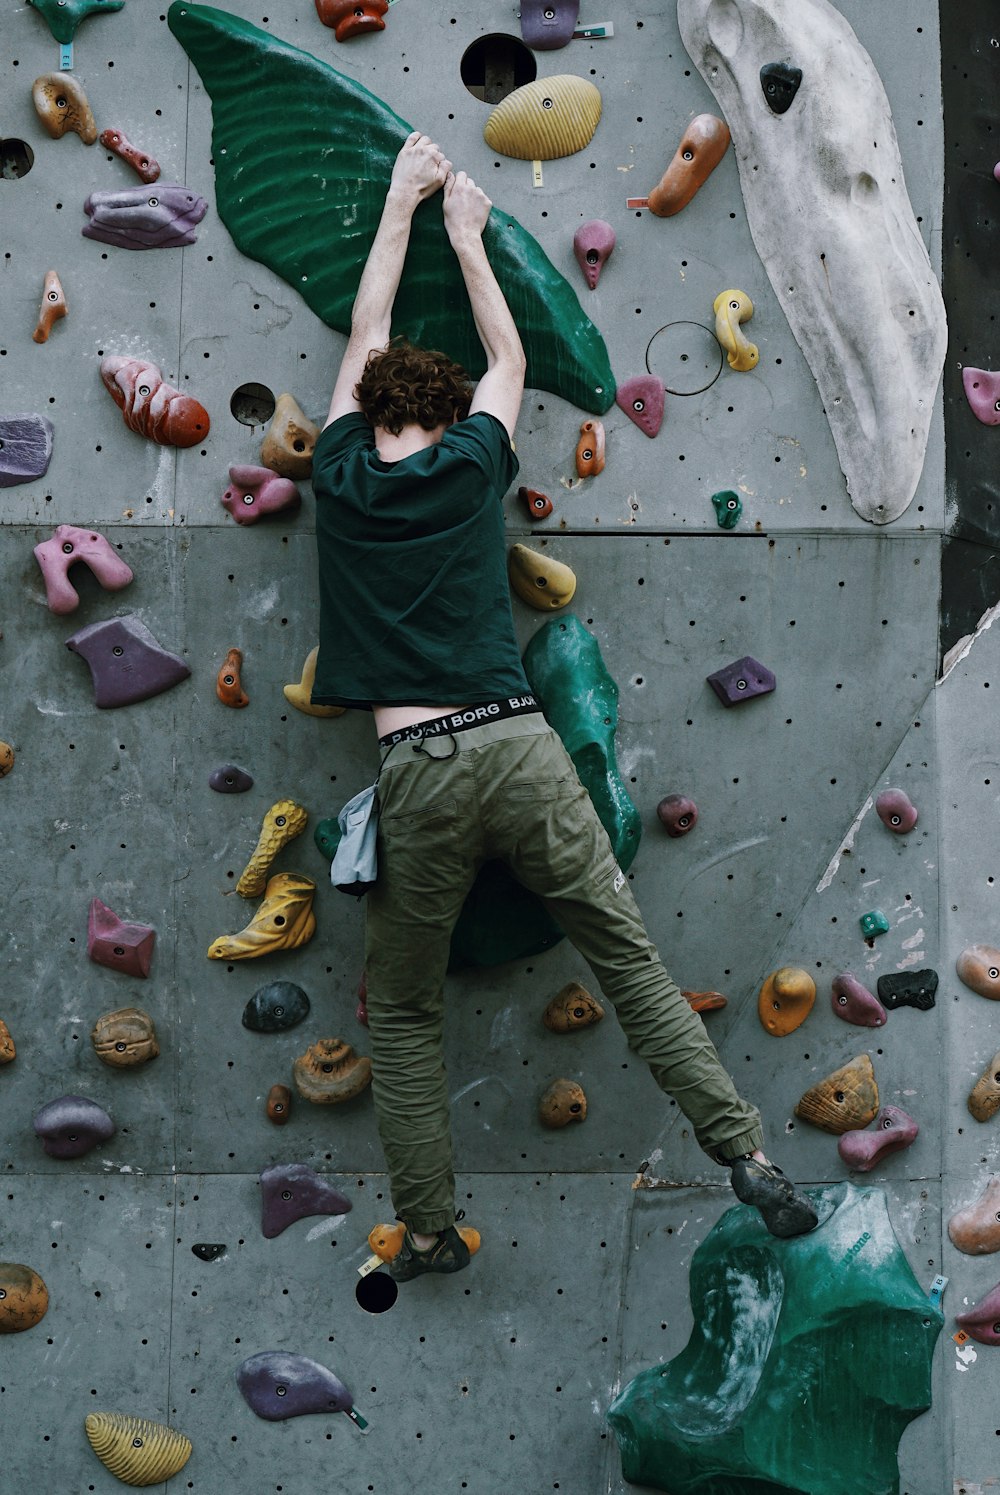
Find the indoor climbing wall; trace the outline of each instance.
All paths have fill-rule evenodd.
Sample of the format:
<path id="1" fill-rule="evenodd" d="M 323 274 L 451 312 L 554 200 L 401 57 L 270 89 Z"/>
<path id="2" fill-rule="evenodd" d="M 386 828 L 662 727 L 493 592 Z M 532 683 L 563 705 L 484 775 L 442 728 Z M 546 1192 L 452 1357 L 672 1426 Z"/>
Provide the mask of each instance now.
<path id="1" fill-rule="evenodd" d="M 9 877 L 0 1052 L 6 1201 L 0 1241 L 1 1314 L 5 1443 L 0 1488 L 115 1491 L 113 1467 L 208 1495 L 415 1490 L 623 1495 L 636 1475 L 618 1413 L 639 1373 L 688 1354 L 687 1430 L 741 1440 L 745 1413 L 756 1433 L 753 1494 L 882 1495 L 920 1495 L 986 1489 L 1000 1474 L 992 1364 L 997 1277 L 998 944 L 993 826 L 1000 772 L 987 691 L 1000 689 L 992 440 L 992 300 L 997 40 L 984 2 L 941 38 L 933 0 L 809 0 L 823 24 L 796 31 L 792 0 L 681 0 L 622 5 L 320 1 L 223 0 L 220 6 L 40 0 L 10 7 L 0 30 L 3 319 L 0 328 L 0 768 Z M 607 1017 L 561 1034 L 541 1022 L 550 999 L 591 974 L 567 943 L 450 975 L 447 1049 L 461 1205 L 484 1245 L 467 1274 L 390 1289 L 367 1234 L 391 1221 L 358 1018 L 364 907 L 329 887 L 329 819 L 374 777 L 372 721 L 303 712 L 318 624 L 310 445 L 325 416 L 351 300 L 395 147 L 411 126 L 429 133 L 494 199 L 491 245 L 530 352 L 517 481 L 552 503 L 504 500 L 510 543 L 528 547 L 514 610 L 520 640 L 582 624 L 618 688 L 616 766 L 637 813 L 622 860 L 665 963 L 686 991 L 722 993 L 703 1017 L 741 1091 L 762 1106 L 770 1153 L 835 1212 L 808 1243 L 767 1254 L 727 1187 Z M 431 204 L 415 234 L 400 329 L 475 350 Z M 801 1313 L 829 1389 L 792 1483 L 778 1481 L 796 1411 L 760 1393 Z M 696 1343 L 713 1270 L 744 1294 L 717 1329 L 732 1375 Z M 583 1088 L 584 1123 L 543 1127 L 538 1100 L 556 1078 Z M 846 1431 L 875 1403 L 860 1470 L 837 1459 Z M 952 346 L 942 393 L 941 235 Z M 734 1495 L 693 1471 L 682 1495 Z M 832 1319 L 804 1310 L 821 1277 Z"/>

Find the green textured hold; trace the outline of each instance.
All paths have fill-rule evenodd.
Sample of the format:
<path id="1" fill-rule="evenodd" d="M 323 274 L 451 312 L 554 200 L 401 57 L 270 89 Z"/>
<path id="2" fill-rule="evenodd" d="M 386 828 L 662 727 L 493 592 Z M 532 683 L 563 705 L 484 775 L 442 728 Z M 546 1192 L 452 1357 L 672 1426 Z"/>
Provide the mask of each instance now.
<path id="1" fill-rule="evenodd" d="M 322 819 L 316 826 L 314 832 L 314 842 L 321 855 L 332 862 L 341 838 L 341 832 L 338 818 L 335 816 Z"/>
<path id="2" fill-rule="evenodd" d="M 682 1495 L 899 1495 L 897 1445 L 907 1424 L 931 1405 L 930 1358 L 944 1319 L 916 1280 L 894 1234 L 882 1190 L 844 1183 L 807 1191 L 820 1214 L 822 1224 L 808 1235 L 784 1240 L 768 1235 L 757 1212 L 744 1204 L 729 1209 L 693 1255 L 689 1280 L 694 1327 L 687 1347 L 671 1362 L 644 1370 L 625 1387 L 607 1414 L 620 1445 L 625 1480 Z"/>
<path id="3" fill-rule="evenodd" d="M 718 526 L 729 531 L 735 528 L 742 514 L 742 502 L 737 493 L 731 490 L 725 490 L 712 495 L 712 503 L 715 508 Z"/>
<path id="4" fill-rule="evenodd" d="M 328 325 L 347 334 L 358 283 L 378 225 L 395 157 L 411 129 L 383 101 L 327 64 L 232 15 L 210 7 L 174 0 L 168 14 L 169 26 L 197 68 L 213 103 L 213 147 L 218 211 L 238 248 L 285 278 Z M 614 402 L 615 384 L 603 338 L 583 312 L 576 293 L 534 240 L 512 217 L 493 208 L 482 240 L 520 332 L 527 356 L 527 385 L 553 392 L 587 410 L 602 414 Z M 402 332 L 420 346 L 441 349 L 478 378 L 486 365 L 457 261 L 444 229 L 440 194 L 433 195 L 414 214 L 408 256 L 394 306 L 393 333 Z"/>
<path id="5" fill-rule="evenodd" d="M 125 0 L 27 0 L 44 17 L 54 38 L 62 44 L 72 43 L 77 26 L 91 15 L 115 12 L 123 8 Z"/>
<path id="6" fill-rule="evenodd" d="M 890 928 L 889 922 L 885 915 L 877 909 L 868 912 L 861 916 L 859 921 L 862 932 L 866 938 L 871 938 L 888 932 Z"/>

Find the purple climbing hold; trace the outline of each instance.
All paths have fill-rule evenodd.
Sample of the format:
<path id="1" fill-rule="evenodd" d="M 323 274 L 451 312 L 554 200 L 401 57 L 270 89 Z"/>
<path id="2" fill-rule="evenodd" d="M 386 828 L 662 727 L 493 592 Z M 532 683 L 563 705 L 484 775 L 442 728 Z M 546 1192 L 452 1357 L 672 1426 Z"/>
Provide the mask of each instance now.
<path id="1" fill-rule="evenodd" d="M 308 1165 L 292 1163 L 269 1166 L 260 1175 L 262 1210 L 262 1233 L 267 1238 L 276 1237 L 297 1220 L 311 1215 L 337 1215 L 349 1212 L 352 1207 L 350 1200 Z"/>
<path id="2" fill-rule="evenodd" d="M 916 971 L 894 973 L 880 976 L 877 981 L 878 998 L 885 1008 L 892 1010 L 901 1006 L 911 1006 L 921 1011 L 927 1011 L 935 1005 L 935 996 L 939 981 L 938 973 L 930 967 Z"/>
<path id="3" fill-rule="evenodd" d="M 234 764 L 222 764 L 211 770 L 208 781 L 210 787 L 217 792 L 229 794 L 247 792 L 253 785 L 254 781 L 251 775 Z"/>
<path id="4" fill-rule="evenodd" d="M 237 1384 L 246 1402 L 258 1417 L 274 1421 L 315 1413 L 348 1412 L 353 1406 L 352 1394 L 333 1372 L 321 1364 L 300 1354 L 274 1350 L 257 1353 L 241 1363 L 236 1372 Z"/>
<path id="5" fill-rule="evenodd" d="M 230 483 L 222 496 L 221 503 L 238 523 L 248 525 L 269 514 L 297 509 L 301 502 L 299 491 L 290 479 L 280 476 L 270 468 L 248 465 L 234 465 L 229 468 Z"/>
<path id="6" fill-rule="evenodd" d="M 887 1104 L 880 1110 L 870 1130 L 853 1130 L 843 1133 L 838 1140 L 838 1151 L 842 1160 L 854 1171 L 869 1172 L 891 1154 L 909 1147 L 917 1137 L 919 1128 L 916 1122 L 902 1109 Z"/>
<path id="7" fill-rule="evenodd" d="M 562 48 L 572 39 L 579 15 L 579 0 L 520 0 L 520 14 L 522 38 L 526 45 L 534 50 L 553 50 Z"/>
<path id="8" fill-rule="evenodd" d="M 906 834 L 917 824 L 918 812 L 903 790 L 896 788 L 890 788 L 879 794 L 875 802 L 876 811 L 883 824 L 895 834 Z"/>
<path id="9" fill-rule="evenodd" d="M 988 1345 L 1000 1345 L 1000 1283 L 983 1298 L 964 1313 L 956 1316 L 956 1321 L 962 1330 L 979 1342 Z"/>
<path id="10" fill-rule="evenodd" d="M 653 439 L 657 434 L 663 421 L 665 398 L 665 389 L 661 380 L 653 375 L 647 374 L 632 377 L 616 387 L 616 403 L 645 434 Z"/>
<path id="11" fill-rule="evenodd" d="M 750 656 L 745 656 L 707 677 L 707 681 L 724 706 L 730 707 L 748 700 L 775 691 L 776 677 L 771 671 Z"/>
<path id="12" fill-rule="evenodd" d="M 1000 373 L 965 366 L 962 373 L 964 390 L 970 406 L 977 419 L 990 426 L 1000 425 Z"/>
<path id="13" fill-rule="evenodd" d="M 657 805 L 656 813 L 668 836 L 679 839 L 695 827 L 698 817 L 697 805 L 687 796 L 676 794 L 666 795 Z"/>
<path id="14" fill-rule="evenodd" d="M 887 1014 L 881 1002 L 859 981 L 852 974 L 844 973 L 834 978 L 831 989 L 831 1005 L 836 1016 L 851 1024 L 868 1027 L 880 1027 L 886 1022 Z"/>
<path id="15" fill-rule="evenodd" d="M 204 198 L 179 184 L 157 182 L 152 187 L 145 185 L 114 191 L 97 191 L 88 196 L 83 206 L 89 220 L 82 230 L 84 236 L 119 247 L 138 250 L 161 247 L 179 247 L 196 243 L 195 227 L 207 212 L 207 203 Z"/>
<path id="16" fill-rule="evenodd" d="M 91 669 L 96 705 L 101 708 L 113 708 L 135 703 L 167 690 L 190 675 L 190 669 L 181 658 L 164 649 L 140 620 L 133 614 L 98 622 L 84 627 L 66 641 L 66 647 L 84 657 Z"/>
<path id="17" fill-rule="evenodd" d="M 8 487 L 35 480 L 45 474 L 52 454 L 53 430 L 51 422 L 43 415 L 26 413 L 0 417 L 0 487 Z"/>
<path id="18" fill-rule="evenodd" d="M 89 957 L 93 962 L 124 973 L 143 978 L 148 978 L 156 935 L 155 930 L 147 925 L 123 921 L 98 898 L 94 897 L 91 901 L 88 918 L 87 948 Z"/>
<path id="19" fill-rule="evenodd" d="M 133 581 L 133 571 L 117 554 L 108 540 L 97 532 L 65 524 L 57 527 L 50 538 L 34 547 L 34 554 L 43 574 L 48 608 L 54 613 L 62 615 L 73 612 L 79 604 L 79 596 L 69 579 L 69 569 L 78 562 L 88 566 L 102 587 L 110 591 L 119 591 Z"/>
<path id="20" fill-rule="evenodd" d="M 67 1095 L 49 1102 L 37 1111 L 33 1119 L 34 1130 L 41 1139 L 47 1154 L 53 1157 L 65 1159 L 83 1156 L 99 1143 L 111 1137 L 116 1130 L 114 1122 L 103 1108 L 89 1098 L 73 1095 Z"/>
<path id="21" fill-rule="evenodd" d="M 582 225 L 576 230 L 573 243 L 575 256 L 590 289 L 595 289 L 604 265 L 615 247 L 616 239 L 615 229 L 606 220 L 592 220 Z"/>

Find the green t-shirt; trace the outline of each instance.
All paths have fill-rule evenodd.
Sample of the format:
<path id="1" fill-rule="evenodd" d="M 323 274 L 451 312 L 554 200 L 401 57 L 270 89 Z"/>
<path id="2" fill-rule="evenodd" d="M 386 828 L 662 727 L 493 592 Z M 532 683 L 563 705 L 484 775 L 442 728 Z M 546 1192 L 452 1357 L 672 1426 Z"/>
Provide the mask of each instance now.
<path id="1" fill-rule="evenodd" d="M 340 417 L 321 432 L 313 458 L 320 601 L 320 643 L 312 703 L 367 708 L 373 703 L 428 705 L 474 705 L 530 692 L 515 637 L 506 565 L 502 499 L 519 467 L 504 426 L 492 415 L 481 411 L 447 429 L 440 442 L 391 464 L 379 459 L 372 429 L 359 412 Z"/>

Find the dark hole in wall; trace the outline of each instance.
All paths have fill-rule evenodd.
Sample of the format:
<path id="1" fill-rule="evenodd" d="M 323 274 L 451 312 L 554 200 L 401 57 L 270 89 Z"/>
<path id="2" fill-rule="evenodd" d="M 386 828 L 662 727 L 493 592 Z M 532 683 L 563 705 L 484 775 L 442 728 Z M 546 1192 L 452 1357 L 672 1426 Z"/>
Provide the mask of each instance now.
<path id="1" fill-rule="evenodd" d="M 487 104 L 496 104 L 517 88 L 535 80 L 537 70 L 534 55 L 518 37 L 503 33 L 492 33 L 471 44 L 463 55 L 460 68 L 462 81 L 473 96 Z"/>

